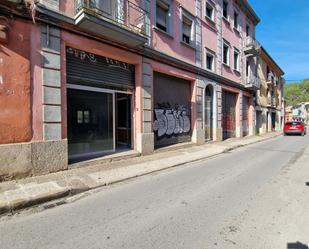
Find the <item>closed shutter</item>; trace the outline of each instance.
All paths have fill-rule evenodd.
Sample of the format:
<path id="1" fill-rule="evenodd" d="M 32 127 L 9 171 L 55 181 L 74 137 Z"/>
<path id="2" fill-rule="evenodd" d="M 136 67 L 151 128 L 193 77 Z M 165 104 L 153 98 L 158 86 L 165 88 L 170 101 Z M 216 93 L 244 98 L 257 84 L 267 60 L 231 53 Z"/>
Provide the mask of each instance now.
<path id="1" fill-rule="evenodd" d="M 158 24 L 166 28 L 167 30 L 167 20 L 168 10 L 168 6 L 166 5 L 158 4 L 157 7 L 156 20 L 157 24 Z"/>
<path id="2" fill-rule="evenodd" d="M 66 52 L 67 70 L 67 84 L 75 84 L 106 88 L 133 89 L 135 80 L 135 69 L 134 65 L 128 64 L 124 62 L 119 61 L 85 52 L 80 50 L 68 47 Z"/>

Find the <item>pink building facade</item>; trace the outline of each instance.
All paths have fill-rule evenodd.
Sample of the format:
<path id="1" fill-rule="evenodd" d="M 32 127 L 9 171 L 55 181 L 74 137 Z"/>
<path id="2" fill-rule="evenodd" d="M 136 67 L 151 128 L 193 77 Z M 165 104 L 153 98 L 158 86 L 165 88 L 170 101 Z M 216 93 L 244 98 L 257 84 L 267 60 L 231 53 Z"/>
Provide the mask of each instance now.
<path id="1" fill-rule="evenodd" d="M 109 155 L 130 151 L 145 155 L 151 153 L 157 148 L 188 142 L 202 144 L 208 141 L 254 135 L 255 112 L 254 97 L 260 83 L 256 75 L 256 63 L 258 44 L 255 40 L 255 27 L 259 20 L 247 1 L 201 0 L 131 0 L 100 0 L 83 1 L 41 0 L 34 5 L 29 1 L 7 1 L 0 4 L 0 97 L 0 153 L 0 181 L 27 176 L 44 174 L 74 167 L 78 162 L 103 158 Z"/>

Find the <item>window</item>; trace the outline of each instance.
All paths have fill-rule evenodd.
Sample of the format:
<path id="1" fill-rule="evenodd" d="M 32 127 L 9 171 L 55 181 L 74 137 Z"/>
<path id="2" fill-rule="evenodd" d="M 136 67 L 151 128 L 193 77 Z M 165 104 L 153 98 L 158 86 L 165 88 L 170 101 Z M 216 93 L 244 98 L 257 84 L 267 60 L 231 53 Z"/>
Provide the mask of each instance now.
<path id="1" fill-rule="evenodd" d="M 250 77 L 250 62 L 249 58 L 247 58 L 246 63 L 246 77 Z"/>
<path id="2" fill-rule="evenodd" d="M 78 110 L 77 113 L 77 123 L 80 124 L 89 124 L 90 122 L 90 111 L 88 110 Z"/>
<path id="3" fill-rule="evenodd" d="M 266 79 L 268 79 L 270 73 L 270 69 L 269 66 L 267 66 L 266 71 Z"/>
<path id="4" fill-rule="evenodd" d="M 193 46 L 194 39 L 193 24 L 193 17 L 191 17 L 191 15 L 187 13 L 183 10 L 182 19 L 182 42 L 183 42 L 189 45 Z"/>
<path id="5" fill-rule="evenodd" d="M 238 30 L 239 26 L 239 19 L 238 21 L 239 17 L 239 16 L 237 12 L 235 10 L 234 12 L 234 28 Z"/>
<path id="6" fill-rule="evenodd" d="M 166 32 L 170 32 L 169 27 L 169 6 L 165 1 L 157 0 L 156 9 L 156 27 L 161 30 Z"/>
<path id="7" fill-rule="evenodd" d="M 239 54 L 240 54 L 238 49 L 234 48 L 234 70 L 239 71 L 240 71 L 239 68 Z"/>
<path id="8" fill-rule="evenodd" d="M 208 2 L 206 2 L 206 18 L 207 16 L 210 20 L 214 21 L 214 6 Z"/>
<path id="9" fill-rule="evenodd" d="M 246 37 L 249 37 L 250 35 L 250 26 L 248 25 L 246 25 Z"/>
<path id="10" fill-rule="evenodd" d="M 230 58 L 229 60 L 230 54 L 230 48 L 229 44 L 225 41 L 223 43 L 223 62 L 224 64 L 229 66 L 230 64 Z"/>
<path id="11" fill-rule="evenodd" d="M 223 17 L 228 20 L 228 2 L 225 0 L 223 2 Z"/>
<path id="12" fill-rule="evenodd" d="M 207 49 L 206 50 L 206 69 L 212 71 L 214 71 L 215 57 L 215 53 Z"/>

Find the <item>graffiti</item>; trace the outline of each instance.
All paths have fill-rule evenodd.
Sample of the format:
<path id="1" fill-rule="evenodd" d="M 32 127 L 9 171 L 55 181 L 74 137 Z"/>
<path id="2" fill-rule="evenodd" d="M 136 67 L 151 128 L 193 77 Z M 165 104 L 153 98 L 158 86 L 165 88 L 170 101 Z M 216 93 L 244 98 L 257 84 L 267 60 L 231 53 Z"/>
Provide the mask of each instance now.
<path id="1" fill-rule="evenodd" d="M 154 126 L 154 130 L 159 138 L 163 136 L 175 136 L 188 133 L 191 129 L 190 116 L 190 110 L 182 105 L 177 105 L 173 108 L 169 108 L 169 104 L 160 104 L 158 108 L 154 110 L 155 116 Z"/>
<path id="2" fill-rule="evenodd" d="M 90 53 L 80 50 L 73 48 L 67 48 L 67 53 L 73 55 L 77 58 L 81 59 L 82 60 L 88 59 L 89 61 L 93 63 L 97 62 L 97 60 L 94 54 Z"/>
<path id="3" fill-rule="evenodd" d="M 112 59 L 108 58 L 105 57 L 105 60 L 109 67 L 119 68 L 124 70 L 131 71 L 132 71 L 131 67 L 130 66 L 132 65 L 127 64 L 127 63 Z"/>

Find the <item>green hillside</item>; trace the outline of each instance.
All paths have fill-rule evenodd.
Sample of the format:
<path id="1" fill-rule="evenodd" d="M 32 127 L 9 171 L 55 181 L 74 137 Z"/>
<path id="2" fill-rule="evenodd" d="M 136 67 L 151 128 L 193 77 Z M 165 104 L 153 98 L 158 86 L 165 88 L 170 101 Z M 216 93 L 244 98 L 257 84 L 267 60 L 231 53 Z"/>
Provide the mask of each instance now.
<path id="1" fill-rule="evenodd" d="M 309 79 L 305 79 L 305 80 L 299 83 L 295 83 L 287 84 L 285 86 L 285 98 L 287 102 L 287 106 L 294 105 L 295 105 L 301 102 L 309 102 Z"/>

